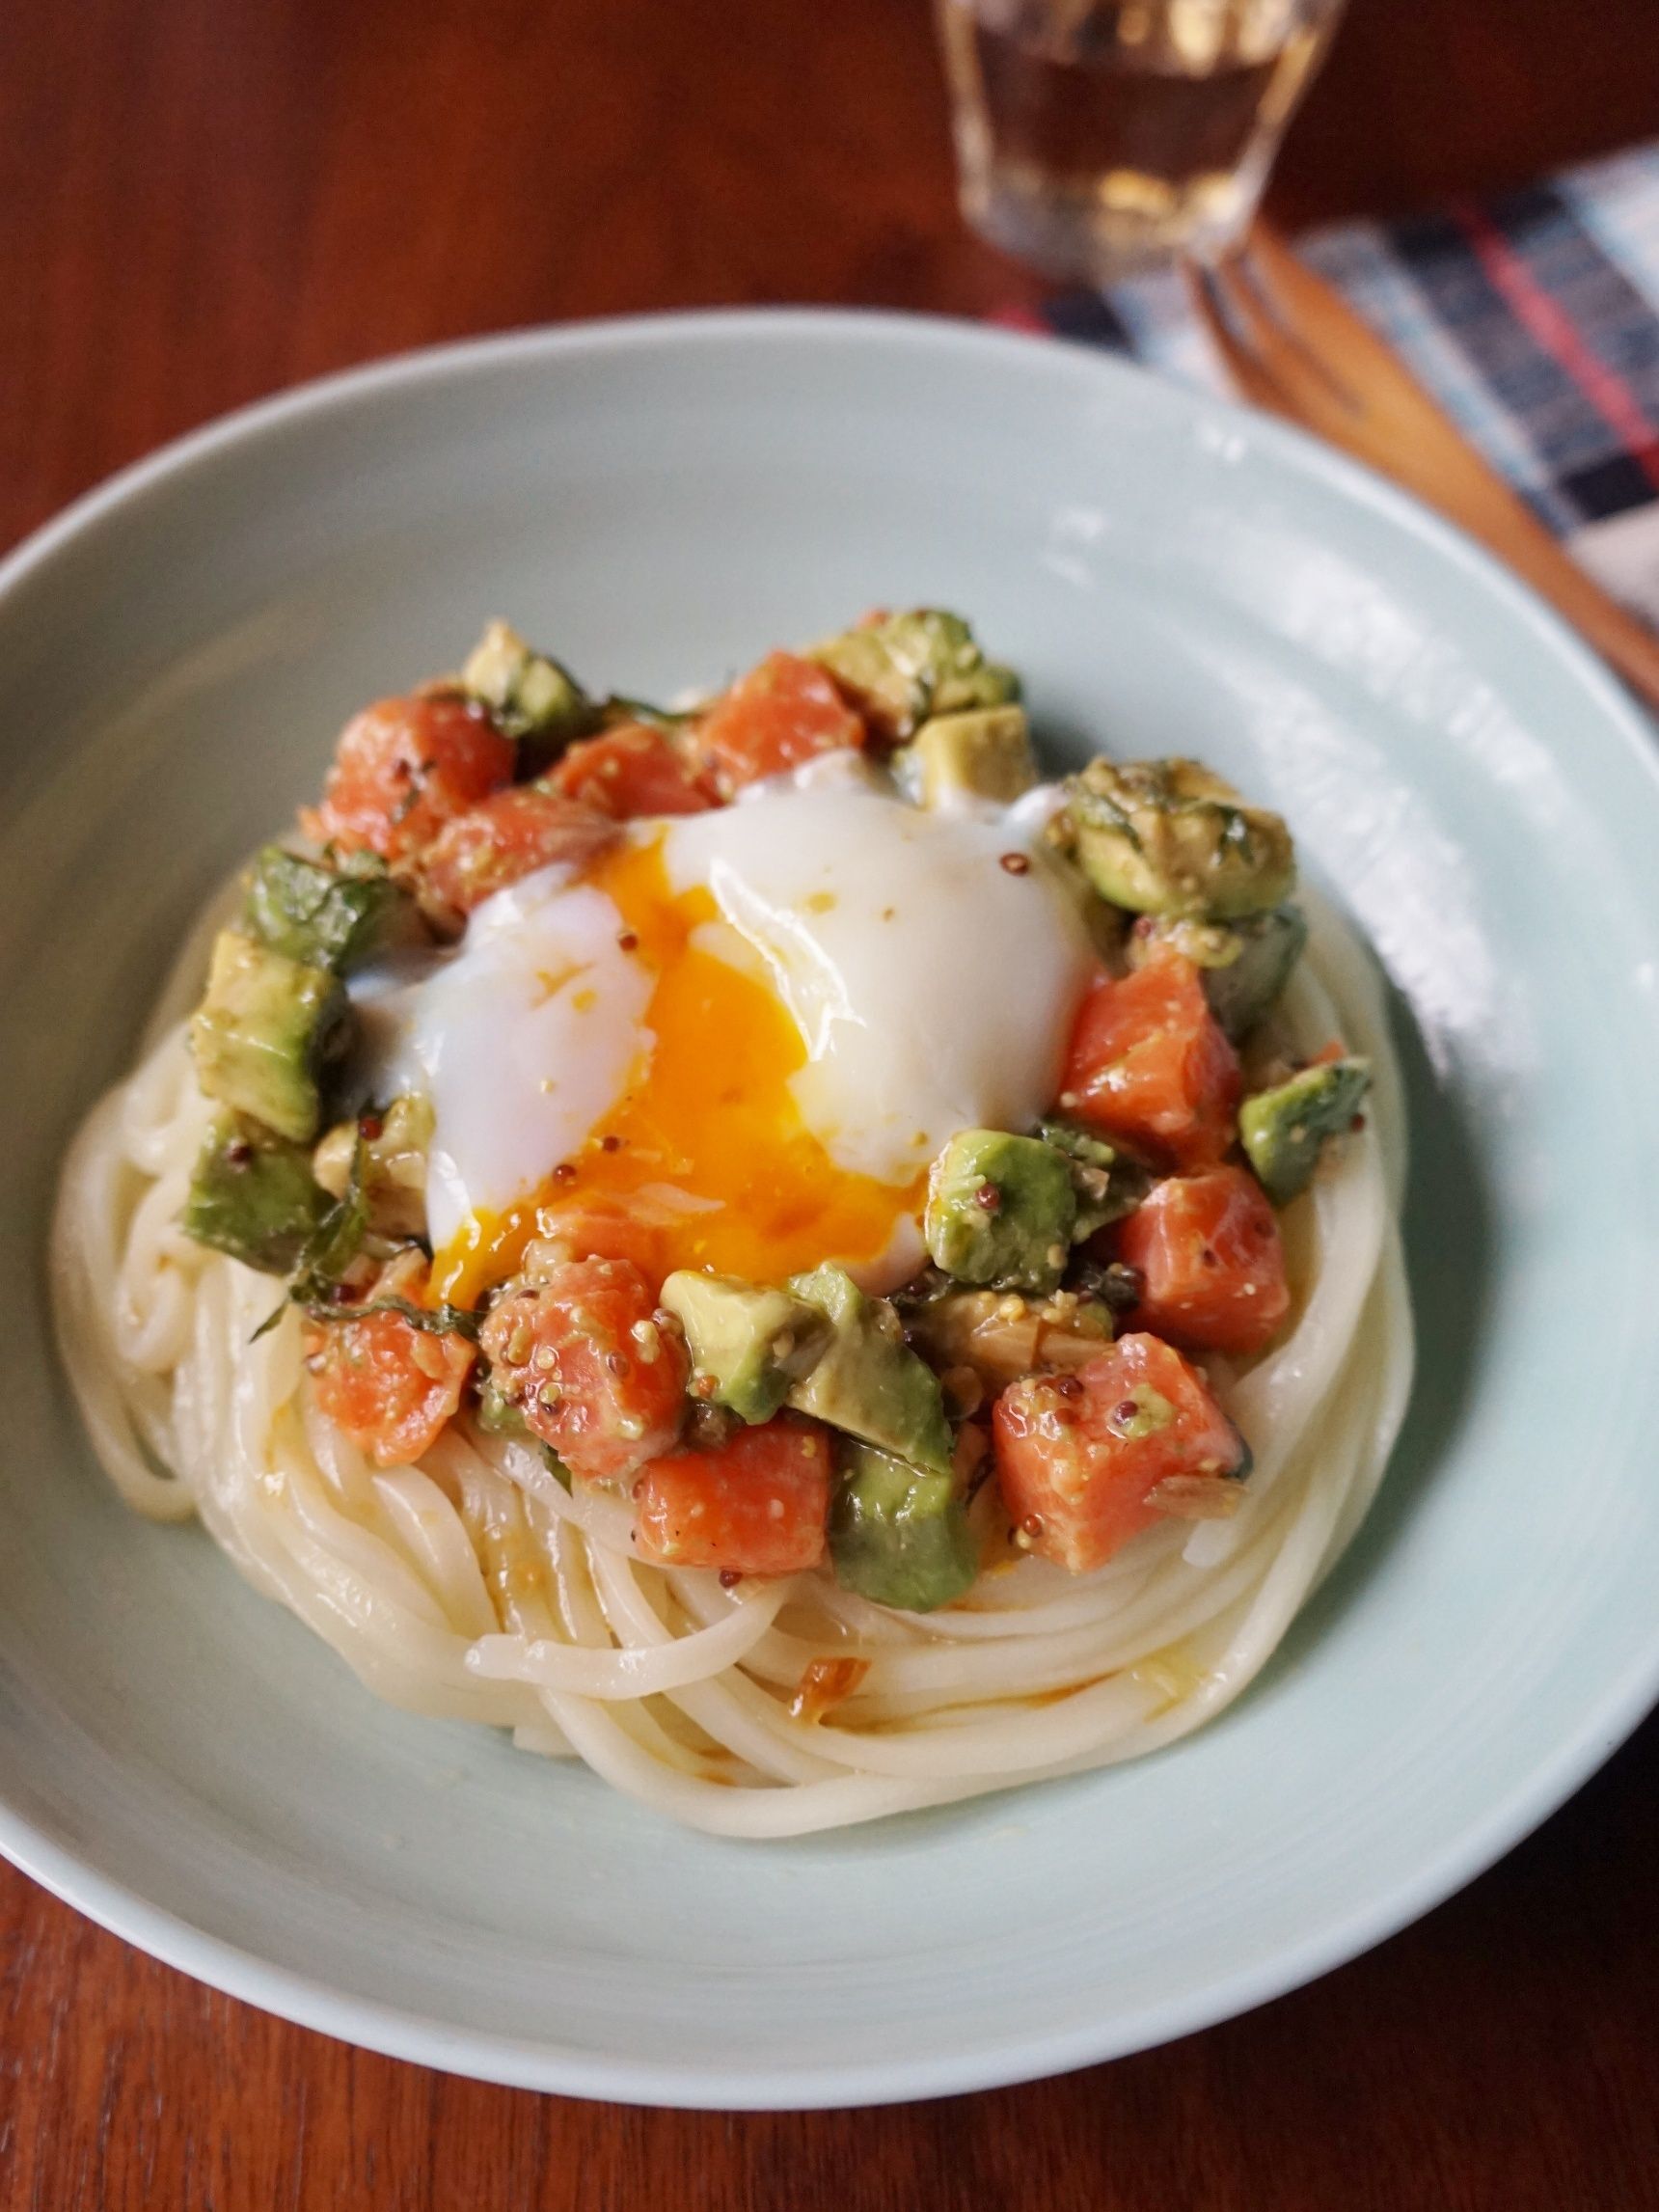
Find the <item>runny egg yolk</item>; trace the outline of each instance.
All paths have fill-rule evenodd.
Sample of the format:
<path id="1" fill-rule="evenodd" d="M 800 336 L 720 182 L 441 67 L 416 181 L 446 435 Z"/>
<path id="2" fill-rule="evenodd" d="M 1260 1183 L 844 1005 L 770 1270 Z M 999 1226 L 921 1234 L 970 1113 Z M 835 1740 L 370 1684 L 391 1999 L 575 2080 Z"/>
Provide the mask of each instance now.
<path id="1" fill-rule="evenodd" d="M 555 1163 L 539 1187 L 502 1211 L 472 1214 L 434 1262 L 434 1287 L 441 1297 L 468 1306 L 515 1271 L 531 1239 L 565 1241 L 574 1255 L 630 1258 L 655 1282 L 677 1269 L 704 1269 L 773 1283 L 832 1256 L 853 1267 L 885 1252 L 901 1220 L 920 1215 L 927 1169 L 895 1186 L 839 1166 L 803 1121 L 789 1085 L 808 1054 L 790 1012 L 759 975 L 723 958 L 706 941 L 720 913 L 707 888 L 671 890 L 660 838 L 620 844 L 601 857 L 585 878 L 611 899 L 621 918 L 622 944 L 656 976 L 644 1022 L 650 1036 L 619 1095 L 573 1158 Z M 550 990 L 573 979 L 549 978 Z"/>

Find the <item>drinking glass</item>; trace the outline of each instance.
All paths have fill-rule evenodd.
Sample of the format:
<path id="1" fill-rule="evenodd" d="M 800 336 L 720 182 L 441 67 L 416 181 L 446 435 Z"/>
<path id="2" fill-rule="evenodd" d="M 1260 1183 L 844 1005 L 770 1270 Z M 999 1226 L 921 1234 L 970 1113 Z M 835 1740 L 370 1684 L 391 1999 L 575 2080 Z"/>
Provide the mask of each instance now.
<path id="1" fill-rule="evenodd" d="M 1327 47 L 1344 0 L 938 0 L 965 216 L 988 240 L 1050 273 L 1106 283 L 1182 255 L 1211 259 L 1237 240 L 1254 212 L 1284 131 Z"/>

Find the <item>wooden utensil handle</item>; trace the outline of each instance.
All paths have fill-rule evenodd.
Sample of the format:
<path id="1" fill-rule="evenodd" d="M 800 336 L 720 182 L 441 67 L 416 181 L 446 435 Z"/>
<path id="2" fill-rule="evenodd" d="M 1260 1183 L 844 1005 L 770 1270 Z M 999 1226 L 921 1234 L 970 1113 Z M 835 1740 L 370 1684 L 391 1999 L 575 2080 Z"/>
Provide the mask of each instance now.
<path id="1" fill-rule="evenodd" d="M 1496 543 L 1493 549 L 1535 587 L 1612 666 L 1647 705 L 1659 713 L 1659 637 L 1581 569 L 1539 526 L 1535 524 L 1523 543 Z"/>
<path id="2" fill-rule="evenodd" d="M 1559 541 L 1518 496 L 1470 449 L 1461 467 L 1449 472 L 1465 497 L 1437 499 L 1435 491 L 1449 488 L 1444 480 L 1438 487 L 1428 473 L 1419 473 L 1418 483 L 1423 496 L 1482 541 L 1507 567 L 1526 581 L 1609 663 L 1647 706 L 1659 713 L 1659 635 L 1620 605 L 1564 551 Z"/>

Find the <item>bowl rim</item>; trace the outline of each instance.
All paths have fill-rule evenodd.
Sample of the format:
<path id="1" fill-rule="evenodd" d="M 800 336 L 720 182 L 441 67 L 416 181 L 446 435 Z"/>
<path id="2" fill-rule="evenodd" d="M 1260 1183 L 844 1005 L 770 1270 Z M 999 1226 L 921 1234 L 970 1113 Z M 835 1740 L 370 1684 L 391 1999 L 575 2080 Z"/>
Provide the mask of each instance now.
<path id="1" fill-rule="evenodd" d="M 1617 1750 L 1659 1698 L 1659 1622 L 1645 1658 L 1603 1684 L 1549 1756 L 1453 1841 L 1315 1932 L 1203 1987 L 1087 2025 L 955 2053 L 915 2055 L 903 2069 L 835 2061 L 731 2068 L 690 2058 L 669 2063 L 448 2024 L 413 2009 L 350 1994 L 212 1935 L 85 1862 L 21 1810 L 0 1776 L 0 1854 L 63 1901 L 151 1956 L 258 2008 L 376 2052 L 471 2078 L 585 2098 L 688 2109 L 799 2110 L 902 2102 L 1027 2082 L 1133 2053 L 1239 2015 L 1349 1961 L 1456 1893 L 1549 1816 Z M 1386 526 L 1464 571 L 1564 667 L 1659 794 L 1659 757 L 1647 721 L 1606 668 L 1552 610 L 1470 538 L 1392 483 L 1295 428 L 1158 376 L 1121 356 L 951 316 L 859 309 L 798 307 L 673 311 L 512 331 L 396 353 L 287 388 L 212 420 L 104 478 L 25 537 L 0 563 L 0 601 L 11 596 L 84 535 L 228 451 L 409 387 L 443 384 L 520 364 L 694 346 L 837 341 L 1025 364 L 1134 398 L 1155 385 L 1191 415 L 1227 423 L 1273 464 L 1368 508 Z"/>

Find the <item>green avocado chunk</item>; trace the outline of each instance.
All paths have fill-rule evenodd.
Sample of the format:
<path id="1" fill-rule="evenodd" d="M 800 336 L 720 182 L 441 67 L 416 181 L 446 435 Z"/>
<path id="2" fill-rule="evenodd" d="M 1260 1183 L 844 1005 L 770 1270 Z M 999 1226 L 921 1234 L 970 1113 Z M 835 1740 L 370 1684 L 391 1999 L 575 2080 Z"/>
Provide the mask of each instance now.
<path id="1" fill-rule="evenodd" d="M 1285 1082 L 1246 1100 L 1238 1112 L 1242 1147 L 1266 1193 L 1276 1204 L 1285 1205 L 1308 1186 L 1325 1140 L 1348 1128 L 1369 1089 L 1372 1078 L 1368 1060 L 1352 1056 L 1307 1067 Z"/>
<path id="2" fill-rule="evenodd" d="M 1096 1132 L 1079 1123 L 1056 1115 L 1040 1122 L 1036 1133 L 1043 1142 L 1079 1163 L 1109 1171 L 1119 1161 L 1115 1148 Z"/>
<path id="3" fill-rule="evenodd" d="M 791 1385 L 786 1398 L 789 1406 L 932 1472 L 949 1473 L 952 1462 L 952 1442 L 938 1377 L 905 1342 L 898 1316 L 887 1300 L 868 1298 L 840 1266 L 829 1264 L 790 1279 L 789 1289 L 829 1316 L 832 1334 L 810 1372 Z"/>
<path id="4" fill-rule="evenodd" d="M 619 694 L 611 694 L 598 702 L 594 710 L 594 727 L 600 730 L 634 724 L 642 724 L 670 735 L 685 731 L 696 718 L 696 709 L 666 708 L 645 700 Z"/>
<path id="5" fill-rule="evenodd" d="M 829 1541 L 835 1576 L 840 1585 L 877 1603 L 912 1612 L 929 1612 L 963 1596 L 978 1578 L 978 1546 L 968 1523 L 965 1503 L 951 1476 L 919 1468 L 865 1443 L 851 1442 L 842 1447 L 829 1522 Z"/>
<path id="6" fill-rule="evenodd" d="M 497 1383 L 493 1375 L 486 1375 L 479 1388 L 476 1417 L 479 1427 L 489 1434 L 506 1436 L 535 1451 L 566 1491 L 572 1489 L 572 1477 L 569 1469 L 556 1452 L 530 1431 L 519 1406 Z"/>
<path id="7" fill-rule="evenodd" d="M 1270 1013 L 1282 996 L 1308 942 L 1308 926 L 1301 909 L 1291 902 L 1229 925 L 1240 947 L 1236 960 L 1205 970 L 1204 987 L 1216 1021 L 1230 1040 L 1237 1044 Z"/>
<path id="8" fill-rule="evenodd" d="M 901 782 L 925 808 L 939 807 L 960 797 L 974 797 L 1008 805 L 1032 788 L 1038 780 L 1025 712 L 1016 704 L 935 715 L 925 722 L 892 765 Z"/>
<path id="9" fill-rule="evenodd" d="M 258 1122 L 233 1113 L 217 1117 L 198 1156 L 179 1221 L 186 1235 L 264 1273 L 287 1276 L 333 1201 L 313 1177 L 307 1149 L 277 1135 Z"/>
<path id="10" fill-rule="evenodd" d="M 1228 923 L 1210 923 L 1188 919 L 1143 916 L 1129 936 L 1129 964 L 1139 968 L 1157 946 L 1169 944 L 1198 965 L 1210 1010 L 1229 1040 L 1237 1044 L 1261 1023 L 1277 1003 L 1307 943 L 1308 926 L 1299 906 L 1290 903 Z"/>
<path id="11" fill-rule="evenodd" d="M 1066 1160 L 1073 1186 L 1076 1210 L 1071 1232 L 1073 1244 L 1081 1243 L 1101 1228 L 1128 1215 L 1138 1207 L 1150 1187 L 1151 1176 L 1138 1163 L 1122 1156 L 1095 1133 L 1074 1122 L 1057 1116 L 1041 1122 L 1035 1134 Z"/>
<path id="12" fill-rule="evenodd" d="M 1231 786 L 1198 762 L 1180 758 L 1123 764 L 1099 757 L 1067 782 L 1068 816 L 1076 860 L 1096 890 L 1110 903 L 1137 913 L 1226 920 L 1278 906 L 1295 882 L 1293 850 L 1288 828 L 1277 814 L 1244 805 Z"/>
<path id="13" fill-rule="evenodd" d="M 678 1270 L 664 1284 L 660 1302 L 683 1324 L 693 1367 L 692 1396 L 728 1408 L 749 1424 L 763 1423 L 778 1410 L 793 1384 L 809 1371 L 832 1333 L 829 1320 L 817 1306 L 790 1292 L 727 1276 Z"/>
<path id="14" fill-rule="evenodd" d="M 460 679 L 464 690 L 487 708 L 502 734 L 517 740 L 535 739 L 554 748 L 584 731 L 594 721 L 595 705 L 568 670 L 551 657 L 535 651 L 504 621 L 492 620 L 467 661 Z"/>
<path id="15" fill-rule="evenodd" d="M 344 976 L 389 946 L 421 935 L 414 898 L 386 873 L 336 868 L 270 845 L 258 853 L 247 877 L 242 927 L 247 937 L 291 960 Z"/>
<path id="16" fill-rule="evenodd" d="M 224 930 L 215 941 L 206 994 L 191 1024 L 191 1042 L 202 1091 L 258 1121 L 296 1143 L 307 1144 L 316 1135 L 322 1117 L 321 1079 L 329 1061 L 339 1056 L 346 1041 L 350 1008 L 340 982 L 325 969 L 292 960 L 233 930 Z"/>
<path id="17" fill-rule="evenodd" d="M 313 1158 L 313 1172 L 323 1188 L 338 1199 L 345 1198 L 355 1171 L 367 1210 L 367 1224 L 378 1235 L 397 1243 L 424 1239 L 427 1229 L 426 1193 L 427 1159 L 433 1139 L 434 1114 L 428 1098 L 409 1092 L 394 1099 L 381 1114 L 364 1114 L 338 1124 L 319 1141 Z"/>
<path id="18" fill-rule="evenodd" d="M 1019 679 L 1011 669 L 987 662 L 965 620 L 942 610 L 919 609 L 893 614 L 848 631 L 809 649 L 809 656 L 828 668 L 878 729 L 890 738 L 907 738 L 927 717 L 1004 705 L 1019 697 Z"/>
<path id="19" fill-rule="evenodd" d="M 1077 1208 L 1072 1171 L 1066 1157 L 1041 1139 L 975 1128 L 957 1133 L 935 1161 L 930 1175 L 923 1233 L 933 1261 L 959 1281 L 1047 1294 L 1058 1287 L 1066 1263 Z"/>

